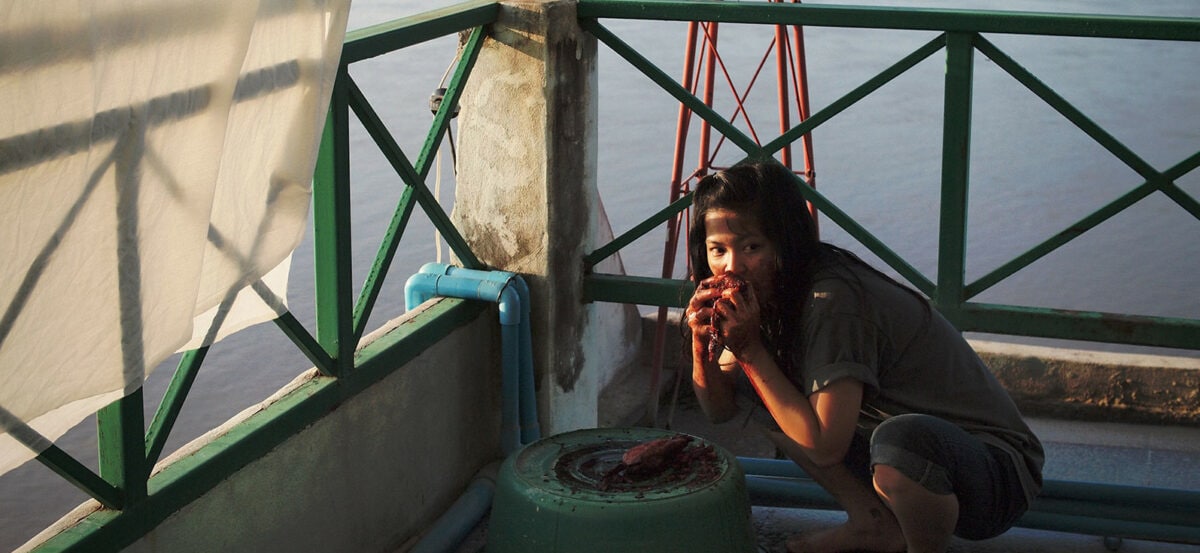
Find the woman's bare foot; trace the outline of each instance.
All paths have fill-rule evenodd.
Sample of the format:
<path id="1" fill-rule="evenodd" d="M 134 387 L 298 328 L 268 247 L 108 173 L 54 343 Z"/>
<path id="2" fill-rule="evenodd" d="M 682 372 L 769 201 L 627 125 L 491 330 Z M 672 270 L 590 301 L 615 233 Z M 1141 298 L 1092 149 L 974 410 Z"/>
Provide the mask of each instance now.
<path id="1" fill-rule="evenodd" d="M 788 553 L 832 553 L 856 551 L 865 551 L 885 553 L 903 551 L 907 548 L 902 533 L 895 520 L 888 517 L 879 517 L 870 524 L 852 524 L 848 522 L 840 526 L 807 535 L 794 536 L 787 541 L 786 545 Z"/>

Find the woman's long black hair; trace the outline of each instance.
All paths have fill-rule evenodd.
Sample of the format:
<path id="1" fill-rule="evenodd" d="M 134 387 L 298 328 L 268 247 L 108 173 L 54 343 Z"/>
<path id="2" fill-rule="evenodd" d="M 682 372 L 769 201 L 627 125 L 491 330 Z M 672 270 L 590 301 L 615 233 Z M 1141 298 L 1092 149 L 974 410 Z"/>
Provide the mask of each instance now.
<path id="1" fill-rule="evenodd" d="M 775 246 L 777 269 L 771 305 L 764 306 L 762 329 L 768 347 L 772 348 L 777 360 L 786 371 L 793 363 L 794 355 L 803 349 L 801 323 L 806 299 L 811 296 L 814 275 L 819 269 L 839 266 L 860 265 L 892 282 L 896 281 L 862 261 L 851 252 L 819 240 L 815 222 L 799 189 L 802 184 L 791 171 L 774 160 L 760 162 L 744 163 L 707 176 L 699 181 L 694 192 L 688 248 L 693 283 L 697 283 L 713 275 L 707 263 L 705 215 L 713 209 L 726 209 L 752 215 L 760 225 L 762 233 Z M 928 309 L 927 301 L 913 290 L 896 283 L 920 299 Z"/>

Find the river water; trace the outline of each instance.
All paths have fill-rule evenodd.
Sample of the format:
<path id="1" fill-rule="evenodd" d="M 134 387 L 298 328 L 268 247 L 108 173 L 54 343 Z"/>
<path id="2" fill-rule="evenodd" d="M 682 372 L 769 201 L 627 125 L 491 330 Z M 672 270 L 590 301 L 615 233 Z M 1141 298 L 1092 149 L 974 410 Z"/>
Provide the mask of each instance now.
<path id="1" fill-rule="evenodd" d="M 977 55 L 968 246 L 968 280 L 982 275 L 1142 183 L 1141 179 L 981 55 Z M 942 72 L 940 53 L 886 86 L 887 95 L 869 98 L 813 133 L 818 188 L 929 278 L 935 278 Z M 1155 194 L 980 296 L 978 301 L 1192 318 L 1200 316 L 1200 223 L 1162 194 Z M 1156 168 L 1163 171 L 1200 149 L 1200 44 L 991 36 L 987 37 Z M 678 105 L 601 44 L 598 184 L 615 232 L 620 233 L 666 205 Z M 170 452 L 272 393 L 310 365 L 272 325 L 260 325 L 224 341 L 211 350 L 166 449 Z M 407 49 L 401 54 L 358 64 L 350 71 L 410 156 L 415 157 L 430 119 L 428 99 L 454 58 L 455 40 L 447 37 Z M 934 36 L 927 33 L 806 29 L 811 95 L 818 110 Z M 15 548 L 87 497 L 34 461 L 0 478 L 0 551 Z M 400 193 L 399 182 L 362 132 L 353 128 L 352 158 L 355 278 L 361 282 Z M 434 233 L 424 216 L 414 216 L 369 329 L 402 312 L 402 282 L 425 262 L 438 260 Z M 682 71 L 685 26 L 672 23 L 611 22 L 606 25 L 675 76 Z M 1054 9 L 1066 12 L 1200 17 L 1200 4 L 1190 0 L 1080 0 L 1054 2 Z M 771 40 L 760 30 L 722 26 L 720 51 L 735 83 L 746 83 Z M 349 28 L 357 29 L 443 5 L 435 0 L 354 0 Z M 291 309 L 309 329 L 313 329 L 311 241 L 305 240 L 294 256 L 290 294 Z M 621 251 L 629 274 L 657 276 L 661 268 L 664 232 L 659 229 Z M 776 136 L 771 66 L 752 94 L 751 119 L 765 142 Z M 59 445 L 90 466 L 96 465 L 94 421 L 86 421 L 59 441 Z M 903 5 L 1037 11 L 1045 3 L 1036 1 L 914 0 Z M 448 211 L 452 205 L 451 153 L 445 152 L 428 180 Z M 146 386 L 147 403 L 155 406 L 173 372 L 174 358 L 152 376 Z M 822 222 L 823 238 L 871 257 L 826 218 Z M 1176 181 L 1192 198 L 1200 197 L 1200 171 Z M 1084 347 L 1200 356 L 1200 353 L 1088 345 Z M 726 143 L 718 154 L 718 164 L 736 160 L 735 149 Z M 693 137 L 685 167 L 694 167 L 697 153 Z M 853 4 L 901 5 L 894 1 L 864 0 Z"/>

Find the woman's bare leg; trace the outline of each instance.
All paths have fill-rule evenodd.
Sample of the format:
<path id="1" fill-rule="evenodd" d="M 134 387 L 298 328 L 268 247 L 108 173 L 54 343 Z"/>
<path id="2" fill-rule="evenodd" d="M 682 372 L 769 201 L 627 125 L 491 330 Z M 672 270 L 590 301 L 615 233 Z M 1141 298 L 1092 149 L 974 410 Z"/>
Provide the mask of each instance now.
<path id="1" fill-rule="evenodd" d="M 848 521 L 843 525 L 810 535 L 793 537 L 787 541 L 788 552 L 797 553 L 829 553 L 841 551 L 871 551 L 888 552 L 903 551 L 905 547 L 904 535 L 896 518 L 876 493 L 855 476 L 848 468 L 840 464 L 827 467 L 818 467 L 805 456 L 790 439 L 780 433 L 769 432 L 772 441 L 820 485 L 831 494 L 847 513 Z"/>
<path id="2" fill-rule="evenodd" d="M 956 496 L 952 494 L 935 494 L 892 467 L 885 465 L 876 465 L 874 471 L 874 482 L 876 491 L 894 514 L 903 531 L 908 553 L 941 553 L 947 548 L 958 519 L 959 505 Z"/>

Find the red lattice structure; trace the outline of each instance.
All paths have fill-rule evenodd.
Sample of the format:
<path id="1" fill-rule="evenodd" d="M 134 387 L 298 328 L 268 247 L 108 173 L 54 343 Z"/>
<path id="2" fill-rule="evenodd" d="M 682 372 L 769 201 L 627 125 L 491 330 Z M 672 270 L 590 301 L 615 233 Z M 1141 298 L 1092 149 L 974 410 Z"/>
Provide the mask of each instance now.
<path id="1" fill-rule="evenodd" d="M 774 33 L 748 82 L 740 88 L 734 81 L 721 56 L 718 46 L 718 22 L 689 22 L 685 45 L 683 87 L 709 106 L 713 107 L 718 72 L 733 96 L 733 112 L 728 121 L 736 124 L 740 118 L 756 143 L 763 144 L 744 102 L 773 58 L 776 77 L 775 81 L 779 132 L 784 133 L 792 127 L 791 118 L 796 113 L 800 123 L 809 117 L 810 109 L 803 27 L 776 24 Z M 689 193 L 694 182 L 719 168 L 714 163 L 726 139 L 720 135 L 714 143 L 710 124 L 700 118 L 697 147 L 698 157 L 696 167 L 686 174 L 684 167 L 692 121 L 696 114 L 682 102 L 679 109 L 670 183 L 669 203 L 673 203 Z M 660 307 L 658 311 L 651 370 L 650 394 L 647 406 L 647 422 L 652 426 L 658 426 L 658 404 L 661 391 L 660 379 L 666 330 L 668 323 L 668 307 Z M 672 278 L 681 234 L 686 237 L 689 209 L 668 221 L 667 235 L 663 251 L 662 278 Z M 815 178 L 812 136 L 803 136 L 799 167 L 795 165 L 791 143 L 779 151 L 779 161 L 803 177 L 807 185 L 815 187 Z M 676 376 L 672 404 L 677 396 L 683 371 Z"/>

